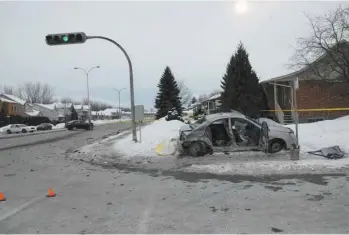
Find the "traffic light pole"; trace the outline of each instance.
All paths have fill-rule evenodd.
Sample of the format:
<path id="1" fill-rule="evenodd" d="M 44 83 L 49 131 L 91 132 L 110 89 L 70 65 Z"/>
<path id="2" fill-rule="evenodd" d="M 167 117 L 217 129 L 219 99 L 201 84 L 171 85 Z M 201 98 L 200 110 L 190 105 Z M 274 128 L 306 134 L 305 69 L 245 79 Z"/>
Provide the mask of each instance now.
<path id="1" fill-rule="evenodd" d="M 132 126 L 132 138 L 134 142 L 137 142 L 136 124 L 135 119 L 135 112 L 134 97 L 134 93 L 133 74 L 133 70 L 131 61 L 127 53 L 122 46 L 113 40 L 109 38 L 101 36 L 87 36 L 86 39 L 102 39 L 110 42 L 119 48 L 124 54 L 128 62 L 129 68 L 129 73 L 130 79 L 129 77 L 130 83 L 130 90 L 131 106 Z"/>

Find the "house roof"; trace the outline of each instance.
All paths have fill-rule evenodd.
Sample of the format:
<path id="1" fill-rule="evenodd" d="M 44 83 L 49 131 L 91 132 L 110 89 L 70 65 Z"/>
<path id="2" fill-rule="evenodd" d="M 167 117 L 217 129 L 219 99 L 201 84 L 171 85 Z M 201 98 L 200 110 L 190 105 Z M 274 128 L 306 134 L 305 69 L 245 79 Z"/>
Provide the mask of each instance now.
<path id="1" fill-rule="evenodd" d="M 40 111 L 34 110 L 31 112 L 24 112 L 29 116 L 37 116 L 41 114 Z"/>
<path id="2" fill-rule="evenodd" d="M 34 105 L 36 105 L 50 110 L 54 110 L 54 104 L 48 104 L 34 103 Z"/>
<path id="3" fill-rule="evenodd" d="M 295 80 L 297 76 L 298 76 L 309 69 L 309 66 L 314 64 L 318 62 L 324 58 L 327 54 L 328 53 L 324 53 L 320 56 L 309 65 L 297 71 L 284 75 L 276 77 L 266 80 L 262 81 L 261 83 L 275 82 L 280 81 L 278 82 L 287 81 L 291 81 Z M 348 44 L 349 43 L 345 40 L 343 40 L 338 43 L 339 44 L 334 44 L 334 45 L 330 47 L 333 48 L 338 45 L 341 46 L 347 46 Z"/>
<path id="4" fill-rule="evenodd" d="M 10 103 L 18 103 L 16 102 L 15 101 L 4 98 L 0 97 L 0 101 Z"/>
<path id="5" fill-rule="evenodd" d="M 221 97 L 221 93 L 217 93 L 219 94 L 214 95 L 207 99 L 209 100 L 213 100 L 217 99 Z"/>
<path id="6" fill-rule="evenodd" d="M 23 105 L 27 102 L 26 101 L 19 98 L 13 95 L 5 94 L 1 94 L 11 100 L 15 101 L 15 102 L 20 104 Z"/>

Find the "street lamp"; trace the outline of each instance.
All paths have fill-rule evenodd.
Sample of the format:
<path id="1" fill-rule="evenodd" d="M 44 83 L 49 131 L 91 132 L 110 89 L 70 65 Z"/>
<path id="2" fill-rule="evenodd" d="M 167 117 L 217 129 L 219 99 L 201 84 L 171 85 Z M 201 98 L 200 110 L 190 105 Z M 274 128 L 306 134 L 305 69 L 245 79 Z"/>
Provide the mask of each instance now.
<path id="1" fill-rule="evenodd" d="M 118 92 L 118 96 L 119 108 L 120 122 L 121 120 L 121 113 L 120 98 L 120 94 L 122 90 L 127 89 L 125 88 L 119 89 L 113 88 Z"/>
<path id="2" fill-rule="evenodd" d="M 99 64 L 98 66 L 97 66 L 90 68 L 87 72 L 85 69 L 77 67 L 74 67 L 74 69 L 78 70 L 82 70 L 86 74 L 87 84 L 87 91 L 88 107 L 89 107 L 88 114 L 88 119 L 90 123 L 91 121 L 91 108 L 90 104 L 89 89 L 89 73 L 94 69 L 100 68 Z"/>
<path id="3" fill-rule="evenodd" d="M 98 39 L 105 40 L 113 44 L 121 50 L 125 56 L 127 60 L 129 69 L 130 95 L 131 108 L 132 124 L 132 138 L 134 142 L 137 142 L 136 119 L 135 113 L 134 94 L 134 88 L 133 69 L 131 60 L 125 49 L 118 43 L 112 39 L 102 36 L 88 36 L 83 32 L 73 32 L 69 33 L 65 33 L 51 34 L 46 35 L 45 40 L 48 46 L 52 46 L 74 44 L 81 44 L 85 42 L 90 39 Z"/>

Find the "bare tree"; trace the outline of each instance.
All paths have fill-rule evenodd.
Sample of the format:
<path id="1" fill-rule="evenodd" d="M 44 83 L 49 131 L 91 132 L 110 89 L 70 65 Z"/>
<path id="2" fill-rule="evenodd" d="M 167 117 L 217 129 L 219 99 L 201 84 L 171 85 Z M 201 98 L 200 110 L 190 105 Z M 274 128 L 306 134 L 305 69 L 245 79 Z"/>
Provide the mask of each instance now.
<path id="1" fill-rule="evenodd" d="M 9 85 L 4 85 L 3 88 L 3 92 L 6 94 L 10 95 L 14 95 L 15 91 L 15 88 L 13 86 Z"/>
<path id="2" fill-rule="evenodd" d="M 200 95 L 199 96 L 197 99 L 199 103 L 200 102 L 207 100 L 209 98 L 208 95 L 204 94 Z"/>
<path id="3" fill-rule="evenodd" d="M 15 95 L 19 98 L 25 100 L 26 100 L 26 97 L 23 86 L 19 85 L 15 91 Z"/>
<path id="4" fill-rule="evenodd" d="M 179 96 L 181 97 L 181 101 L 183 106 L 187 106 L 189 105 L 192 98 L 192 93 L 189 88 L 185 85 L 183 80 L 179 81 L 177 83 L 180 93 Z"/>
<path id="5" fill-rule="evenodd" d="M 306 15 L 310 25 L 311 33 L 310 37 L 302 37 L 297 39 L 297 44 L 294 55 L 292 56 L 291 61 L 290 68 L 304 70 L 309 69 L 315 76 L 327 81 L 340 77 L 349 82 L 349 45 L 348 41 L 349 35 L 349 8 L 343 8 L 339 5 L 336 10 L 320 16 L 312 16 Z"/>
<path id="6" fill-rule="evenodd" d="M 60 100 L 61 103 L 64 104 L 72 104 L 73 103 L 73 99 L 69 97 L 62 97 Z"/>
<path id="7" fill-rule="evenodd" d="M 24 94 L 25 97 L 28 102 L 33 103 L 39 103 L 48 104 L 53 102 L 54 100 L 53 88 L 49 85 L 47 84 L 43 84 L 39 82 L 35 83 L 26 83 L 23 88 Z"/>

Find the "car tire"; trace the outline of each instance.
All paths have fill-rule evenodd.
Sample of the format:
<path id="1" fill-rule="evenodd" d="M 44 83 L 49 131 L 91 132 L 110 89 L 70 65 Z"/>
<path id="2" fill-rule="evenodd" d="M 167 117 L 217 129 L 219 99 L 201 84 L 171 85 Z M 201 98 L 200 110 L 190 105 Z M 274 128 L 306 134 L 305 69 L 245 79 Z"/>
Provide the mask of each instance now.
<path id="1" fill-rule="evenodd" d="M 285 143 L 283 140 L 279 139 L 274 139 L 276 140 L 272 140 L 269 142 L 268 151 L 270 153 L 275 153 L 279 152 L 284 149 Z"/>
<path id="2" fill-rule="evenodd" d="M 12 134 L 11 130 L 7 130 L 7 134 Z"/>
<path id="3" fill-rule="evenodd" d="M 27 130 L 26 129 L 22 129 L 22 133 L 27 133 Z"/>
<path id="4" fill-rule="evenodd" d="M 203 145 L 199 142 L 197 141 L 192 142 L 189 146 L 188 151 L 188 152 L 190 156 L 195 157 L 203 156 L 204 154 L 204 149 Z"/>

